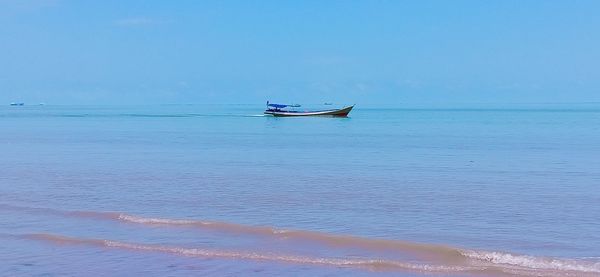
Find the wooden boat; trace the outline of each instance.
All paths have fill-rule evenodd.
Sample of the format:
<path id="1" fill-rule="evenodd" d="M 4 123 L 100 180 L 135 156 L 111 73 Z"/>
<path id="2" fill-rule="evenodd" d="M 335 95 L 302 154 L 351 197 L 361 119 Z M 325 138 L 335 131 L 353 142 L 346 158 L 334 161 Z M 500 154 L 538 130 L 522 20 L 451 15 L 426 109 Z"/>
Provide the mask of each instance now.
<path id="1" fill-rule="evenodd" d="M 276 104 L 271 104 L 267 101 L 267 110 L 265 110 L 264 114 L 270 115 L 278 117 L 303 116 L 320 116 L 343 117 L 347 117 L 351 110 L 353 109 L 354 105 L 345 107 L 339 109 L 335 109 L 312 111 L 304 111 L 286 110 L 283 109 L 292 105 Z"/>

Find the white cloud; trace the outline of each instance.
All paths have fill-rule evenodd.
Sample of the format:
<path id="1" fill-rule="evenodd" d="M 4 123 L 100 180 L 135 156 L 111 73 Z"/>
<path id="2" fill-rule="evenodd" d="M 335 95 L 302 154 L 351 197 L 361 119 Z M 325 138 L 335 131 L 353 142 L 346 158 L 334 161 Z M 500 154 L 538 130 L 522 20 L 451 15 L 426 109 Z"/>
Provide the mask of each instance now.
<path id="1" fill-rule="evenodd" d="M 143 26 L 152 25 L 157 23 L 157 21 L 146 17 L 131 17 L 129 18 L 125 18 L 119 19 L 114 21 L 115 24 L 121 26 Z"/>

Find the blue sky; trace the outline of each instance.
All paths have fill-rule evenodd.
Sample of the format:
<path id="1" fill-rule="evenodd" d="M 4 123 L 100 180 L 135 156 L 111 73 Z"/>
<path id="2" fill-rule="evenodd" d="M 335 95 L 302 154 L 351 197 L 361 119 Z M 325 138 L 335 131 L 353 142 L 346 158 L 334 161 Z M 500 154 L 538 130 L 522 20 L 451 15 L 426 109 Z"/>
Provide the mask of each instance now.
<path id="1" fill-rule="evenodd" d="M 407 104 L 600 102 L 600 1 L 286 1 L 136 1 L 0 0 L 0 102 L 24 101 L 63 104 L 124 103 L 262 103 L 266 100 L 301 103 L 319 103 L 323 102 L 403 105 Z"/>

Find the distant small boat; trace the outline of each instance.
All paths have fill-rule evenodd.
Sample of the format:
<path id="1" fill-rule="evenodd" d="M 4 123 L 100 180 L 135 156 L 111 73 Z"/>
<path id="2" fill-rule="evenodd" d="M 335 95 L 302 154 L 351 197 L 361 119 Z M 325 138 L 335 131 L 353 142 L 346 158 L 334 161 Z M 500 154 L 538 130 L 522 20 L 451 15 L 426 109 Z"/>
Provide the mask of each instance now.
<path id="1" fill-rule="evenodd" d="M 14 102 L 9 104 L 11 105 L 9 106 L 24 106 L 24 103 L 22 102 Z"/>
<path id="2" fill-rule="evenodd" d="M 351 110 L 353 109 L 354 105 L 345 107 L 338 109 L 323 110 L 313 111 L 305 111 L 283 110 L 288 107 L 292 107 L 292 105 L 278 104 L 272 104 L 267 101 L 267 110 L 265 110 L 264 114 L 280 117 L 303 116 L 322 116 L 343 117 L 347 117 Z"/>

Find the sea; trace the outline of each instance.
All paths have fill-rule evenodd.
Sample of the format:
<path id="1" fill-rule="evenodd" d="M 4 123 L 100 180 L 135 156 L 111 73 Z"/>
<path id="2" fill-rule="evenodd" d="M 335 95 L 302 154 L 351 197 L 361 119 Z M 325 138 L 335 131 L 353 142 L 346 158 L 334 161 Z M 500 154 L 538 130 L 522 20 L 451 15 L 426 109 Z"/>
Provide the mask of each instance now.
<path id="1" fill-rule="evenodd" d="M 600 276 L 600 103 L 578 104 L 469 105 L 453 107 L 404 106 L 383 108 L 357 105 L 348 118 L 305 117 L 279 118 L 263 115 L 264 104 L 208 105 L 80 105 L 0 106 L 0 276 Z"/>

